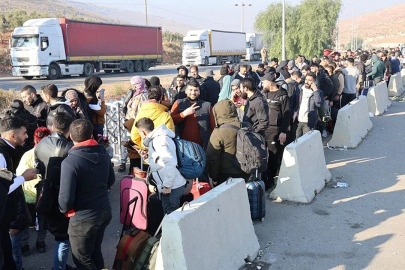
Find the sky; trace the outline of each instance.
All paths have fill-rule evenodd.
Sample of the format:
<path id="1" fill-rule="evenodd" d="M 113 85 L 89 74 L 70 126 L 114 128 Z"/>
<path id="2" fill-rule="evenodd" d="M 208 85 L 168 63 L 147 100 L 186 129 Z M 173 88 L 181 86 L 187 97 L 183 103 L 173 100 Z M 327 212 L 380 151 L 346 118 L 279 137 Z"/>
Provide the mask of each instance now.
<path id="1" fill-rule="evenodd" d="M 196 27 L 196 29 L 211 29 L 237 31 L 241 31 L 241 6 L 234 6 L 241 1 L 239 0 L 147 0 L 148 14 L 159 16 L 164 18 L 182 22 L 185 24 Z M 404 0 L 342 0 L 343 6 L 340 16 L 341 20 L 376 11 L 384 8 L 403 3 Z M 280 0 L 252 0 L 248 1 L 243 1 L 246 5 L 244 9 L 244 32 L 254 32 L 253 26 L 256 15 L 265 9 L 270 3 L 282 1 Z M 140 12 L 145 14 L 145 0 L 74 0 L 72 1 L 95 4 L 103 6 L 135 11 Z M 293 5 L 299 4 L 302 0 L 286 0 L 286 3 Z"/>

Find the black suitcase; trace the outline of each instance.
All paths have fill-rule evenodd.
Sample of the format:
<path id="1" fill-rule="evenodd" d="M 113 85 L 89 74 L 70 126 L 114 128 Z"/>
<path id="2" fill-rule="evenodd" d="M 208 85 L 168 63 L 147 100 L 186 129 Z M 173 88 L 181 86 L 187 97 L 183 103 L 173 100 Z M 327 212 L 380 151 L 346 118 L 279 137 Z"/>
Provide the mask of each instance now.
<path id="1" fill-rule="evenodd" d="M 256 179 L 247 183 L 246 184 L 249 199 L 251 216 L 252 220 L 259 220 L 263 221 L 266 213 L 266 205 L 265 190 L 265 186 L 264 182 L 256 177 Z"/>

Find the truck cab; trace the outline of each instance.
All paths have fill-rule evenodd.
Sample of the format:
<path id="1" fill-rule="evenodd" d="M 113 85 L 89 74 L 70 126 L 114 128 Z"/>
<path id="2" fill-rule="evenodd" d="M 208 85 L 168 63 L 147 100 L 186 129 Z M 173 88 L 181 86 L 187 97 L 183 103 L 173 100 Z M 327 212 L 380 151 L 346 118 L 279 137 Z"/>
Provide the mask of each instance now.
<path id="1" fill-rule="evenodd" d="M 49 74 L 56 71 L 53 69 L 49 69 L 51 63 L 66 59 L 65 51 L 61 27 L 57 18 L 50 18 L 46 19 L 36 19 L 28 20 L 23 26 L 14 29 L 10 43 L 10 54 L 13 76 L 21 76 L 27 79 L 31 79 L 35 76 L 53 76 Z"/>
<path id="2" fill-rule="evenodd" d="M 194 31 L 189 31 L 183 39 L 183 46 L 182 61 L 183 65 L 208 65 L 209 57 L 211 54 L 210 49 L 209 34 L 209 30 L 192 30 Z"/>

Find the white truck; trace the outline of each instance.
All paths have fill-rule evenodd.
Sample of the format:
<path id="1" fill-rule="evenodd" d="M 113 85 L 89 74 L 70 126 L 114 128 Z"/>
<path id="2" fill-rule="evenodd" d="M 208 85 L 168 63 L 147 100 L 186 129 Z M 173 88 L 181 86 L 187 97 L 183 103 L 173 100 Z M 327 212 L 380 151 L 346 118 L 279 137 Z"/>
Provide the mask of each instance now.
<path id="1" fill-rule="evenodd" d="M 245 60 L 248 61 L 256 61 L 261 59 L 261 50 L 263 47 L 263 38 L 262 34 L 252 33 L 247 33 L 246 36 L 246 53 Z"/>
<path id="2" fill-rule="evenodd" d="M 234 32 L 213 30 L 207 29 L 209 30 L 194 30 L 188 31 L 186 36 L 183 39 L 182 63 L 187 66 L 190 65 L 220 65 L 226 62 L 234 63 L 238 63 L 246 53 L 246 34 L 242 32 Z"/>

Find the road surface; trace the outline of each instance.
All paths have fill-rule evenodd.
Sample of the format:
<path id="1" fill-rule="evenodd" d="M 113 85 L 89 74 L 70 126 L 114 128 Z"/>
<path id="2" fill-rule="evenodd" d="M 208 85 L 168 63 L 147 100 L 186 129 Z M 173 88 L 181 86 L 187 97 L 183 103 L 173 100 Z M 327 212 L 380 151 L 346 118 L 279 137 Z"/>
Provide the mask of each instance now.
<path id="1" fill-rule="evenodd" d="M 0 89 L 6 90 L 13 89 L 17 91 L 24 87 L 24 86 L 28 84 L 33 85 L 36 89 L 40 89 L 44 85 L 52 83 L 58 86 L 59 89 L 64 89 L 75 86 L 79 85 L 83 85 L 85 78 L 78 76 L 70 76 L 72 77 L 57 79 L 59 80 L 49 80 L 45 78 L 35 78 L 31 80 L 26 80 L 21 77 L 0 77 Z M 164 76 L 173 76 L 177 75 L 177 69 L 178 65 L 165 65 L 151 68 L 148 72 L 131 73 L 107 74 L 103 73 L 105 72 L 95 73 L 102 78 L 104 84 L 111 84 L 123 82 L 129 82 L 129 80 L 132 76 L 139 75 L 148 79 L 153 76 L 163 77 Z M 215 71 L 219 71 L 221 66 L 200 66 L 199 71 L 200 75 L 204 77 L 205 69 L 212 69 Z M 257 61 L 255 62 L 241 62 L 241 64 L 247 64 L 256 65 L 261 63 Z"/>

